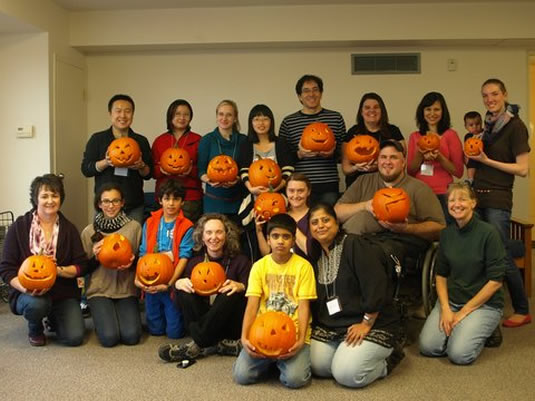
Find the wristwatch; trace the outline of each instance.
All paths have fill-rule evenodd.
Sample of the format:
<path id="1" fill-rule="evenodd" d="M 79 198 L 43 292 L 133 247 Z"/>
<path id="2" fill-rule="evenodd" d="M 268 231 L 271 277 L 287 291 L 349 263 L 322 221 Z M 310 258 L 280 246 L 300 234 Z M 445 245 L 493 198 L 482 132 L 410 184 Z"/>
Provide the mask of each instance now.
<path id="1" fill-rule="evenodd" d="M 363 317 L 363 322 L 371 326 L 372 324 L 373 326 L 374 319 L 366 314 L 364 314 Z"/>

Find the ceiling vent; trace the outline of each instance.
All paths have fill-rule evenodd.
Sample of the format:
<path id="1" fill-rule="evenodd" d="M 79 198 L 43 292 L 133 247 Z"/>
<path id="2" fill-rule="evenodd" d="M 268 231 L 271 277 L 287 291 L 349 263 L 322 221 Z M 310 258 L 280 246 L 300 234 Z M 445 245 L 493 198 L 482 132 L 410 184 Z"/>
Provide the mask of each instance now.
<path id="1" fill-rule="evenodd" d="M 418 74 L 421 72 L 420 65 L 420 53 L 384 53 L 376 54 L 351 54 L 351 67 L 353 75 L 376 74 Z"/>

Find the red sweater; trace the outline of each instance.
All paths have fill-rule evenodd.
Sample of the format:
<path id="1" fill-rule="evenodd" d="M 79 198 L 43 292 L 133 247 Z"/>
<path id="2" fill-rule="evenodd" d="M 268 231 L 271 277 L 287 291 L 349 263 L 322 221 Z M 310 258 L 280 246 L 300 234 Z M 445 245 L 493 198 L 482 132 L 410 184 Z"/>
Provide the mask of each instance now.
<path id="1" fill-rule="evenodd" d="M 202 199 L 203 196 L 201 182 L 198 176 L 197 162 L 198 156 L 198 148 L 201 137 L 199 134 L 189 131 L 181 136 L 178 141 L 178 147 L 183 148 L 188 152 L 192 161 L 192 170 L 188 176 L 175 176 L 185 188 L 186 192 L 184 201 L 193 201 Z M 157 195 L 160 185 L 169 177 L 160 171 L 160 157 L 165 150 L 176 145 L 176 141 L 172 133 L 167 132 L 158 136 L 154 141 L 152 147 L 152 156 L 154 163 L 153 176 L 156 180 L 155 191 Z"/>

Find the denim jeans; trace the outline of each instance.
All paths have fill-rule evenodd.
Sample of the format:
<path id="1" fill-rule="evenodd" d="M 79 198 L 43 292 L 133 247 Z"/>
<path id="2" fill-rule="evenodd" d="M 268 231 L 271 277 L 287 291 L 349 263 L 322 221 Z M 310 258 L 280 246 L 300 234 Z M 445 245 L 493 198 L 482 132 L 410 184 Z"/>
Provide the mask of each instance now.
<path id="1" fill-rule="evenodd" d="M 283 385 L 290 388 L 299 388 L 309 383 L 311 377 L 310 358 L 310 346 L 305 344 L 299 352 L 291 358 L 286 360 L 282 360 L 263 358 L 254 358 L 248 354 L 246 350 L 242 349 L 233 367 L 233 378 L 236 383 L 244 385 L 256 383 L 265 372 L 267 372 L 271 365 L 275 364 L 280 372 L 280 380 Z"/>
<path id="2" fill-rule="evenodd" d="M 359 345 L 351 346 L 344 341 L 332 341 L 327 343 L 315 340 L 311 341 L 311 362 L 313 374 L 320 377 L 333 377 L 340 384 L 347 387 L 358 388 L 364 387 L 376 380 L 385 377 L 387 374 L 386 358 L 392 353 L 393 349 L 384 347 L 369 341 L 365 340 Z"/>
<path id="3" fill-rule="evenodd" d="M 102 346 L 107 347 L 111 347 L 116 345 L 120 342 L 127 345 L 134 345 L 138 343 L 140 339 L 142 331 L 138 300 L 136 297 L 131 297 L 116 299 L 106 297 L 96 296 L 88 300 L 95 329 L 98 339 Z"/>
<path id="4" fill-rule="evenodd" d="M 153 294 L 145 293 L 145 306 L 146 318 L 149 334 L 158 336 L 166 334 L 170 339 L 177 339 L 184 336 L 184 325 L 181 311 L 176 307 L 171 299 L 169 290 L 166 292 L 160 292 Z"/>
<path id="5" fill-rule="evenodd" d="M 52 324 L 55 328 L 58 341 L 66 345 L 73 346 L 79 346 L 83 341 L 84 337 L 85 327 L 78 299 L 73 298 L 69 298 L 61 300 L 52 301 L 50 297 L 46 295 L 42 296 L 33 296 L 26 294 L 20 294 L 17 300 L 16 307 L 17 314 L 23 315 L 28 322 L 29 331 L 29 335 L 37 335 L 42 334 L 44 330 L 42 322 L 43 318 L 48 316 Z"/>
<path id="6" fill-rule="evenodd" d="M 505 278 L 510 295 L 513 308 L 515 313 L 526 315 L 529 313 L 529 304 L 524 289 L 523 281 L 520 271 L 515 265 L 508 246 L 508 242 L 510 234 L 510 229 L 511 213 L 509 210 L 489 208 L 477 208 L 476 210 L 481 219 L 493 225 L 498 231 L 501 237 L 507 253 L 506 270 Z"/>
<path id="7" fill-rule="evenodd" d="M 426 356 L 443 356 L 447 355 L 450 361 L 456 364 L 463 365 L 472 363 L 480 354 L 484 346 L 486 339 L 491 335 L 498 325 L 502 316 L 502 310 L 485 305 L 483 305 L 469 314 L 454 327 L 448 338 L 439 327 L 441 312 L 440 302 L 438 300 L 426 321 L 420 334 L 419 341 L 420 352 Z M 460 310 L 463 305 L 457 305 L 450 302 L 450 307 L 452 311 L 456 312 Z"/>

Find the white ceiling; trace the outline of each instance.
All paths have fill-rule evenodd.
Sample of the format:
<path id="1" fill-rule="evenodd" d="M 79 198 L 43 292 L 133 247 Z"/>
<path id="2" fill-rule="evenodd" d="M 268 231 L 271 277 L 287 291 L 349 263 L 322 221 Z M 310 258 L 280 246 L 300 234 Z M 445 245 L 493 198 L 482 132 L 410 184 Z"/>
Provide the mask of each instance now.
<path id="1" fill-rule="evenodd" d="M 134 9 L 150 9 L 183 8 L 218 7 L 259 6 L 292 5 L 344 4 L 398 4 L 421 3 L 441 3 L 445 2 L 456 3 L 465 3 L 504 2 L 504 0 L 394 0 L 291 0 L 52 0 L 57 4 L 70 11 L 121 10 Z M 522 2 L 531 2 L 535 0 L 515 0 Z"/>
<path id="2" fill-rule="evenodd" d="M 36 28 L 28 24 L 21 22 L 18 20 L 2 13 L 0 13 L 0 34 L 24 33 L 35 32 L 39 32 Z"/>

